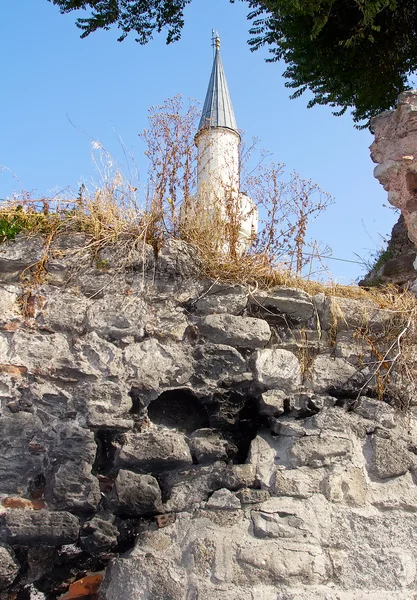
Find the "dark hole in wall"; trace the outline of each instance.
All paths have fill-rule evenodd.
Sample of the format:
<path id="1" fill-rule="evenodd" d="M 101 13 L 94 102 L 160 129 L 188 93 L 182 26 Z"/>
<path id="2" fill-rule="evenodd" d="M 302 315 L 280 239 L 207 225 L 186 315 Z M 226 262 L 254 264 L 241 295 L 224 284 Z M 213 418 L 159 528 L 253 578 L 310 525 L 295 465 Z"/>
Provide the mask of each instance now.
<path id="1" fill-rule="evenodd" d="M 129 395 L 132 401 L 132 406 L 129 412 L 131 414 L 137 415 L 141 415 L 145 410 L 145 406 L 141 392 L 138 388 L 133 387 L 129 393 Z"/>
<path id="2" fill-rule="evenodd" d="M 183 389 L 165 391 L 155 400 L 150 403 L 148 407 L 148 417 L 154 424 L 176 429 L 185 433 L 190 433 L 198 429 L 208 427 L 209 421 L 207 411 L 194 394 L 188 390 Z"/>
<path id="3" fill-rule="evenodd" d="M 115 453 L 115 447 L 112 442 L 116 434 L 114 431 L 104 430 L 98 430 L 95 435 L 95 439 L 97 446 L 97 450 L 95 459 L 92 470 L 92 474 L 107 474 L 111 472 L 113 466 Z"/>
<path id="4" fill-rule="evenodd" d="M 29 483 L 28 489 L 29 493 L 31 499 L 38 499 L 43 498 L 45 492 L 46 480 L 44 474 L 40 473 L 33 478 Z"/>
<path id="5" fill-rule="evenodd" d="M 412 196 L 407 202 L 407 207 L 406 205 L 407 210 L 412 211 L 417 210 L 417 173 L 412 171 L 408 171 L 406 175 L 406 184 L 408 190 Z"/>
<path id="6" fill-rule="evenodd" d="M 215 394 L 207 406 L 210 422 L 210 426 L 220 430 L 222 434 L 230 443 L 234 451 L 230 453 L 230 458 L 236 463 L 243 464 L 246 460 L 251 442 L 256 436 L 261 424 L 265 424 L 259 415 L 257 398 L 238 391 L 228 391 L 224 393 Z"/>

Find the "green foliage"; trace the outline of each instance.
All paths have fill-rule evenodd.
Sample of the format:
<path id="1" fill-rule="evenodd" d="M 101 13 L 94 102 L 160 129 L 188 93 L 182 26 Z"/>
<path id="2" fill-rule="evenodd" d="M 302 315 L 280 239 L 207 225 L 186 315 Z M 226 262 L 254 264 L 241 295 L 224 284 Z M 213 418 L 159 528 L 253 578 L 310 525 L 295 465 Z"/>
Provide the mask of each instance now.
<path id="1" fill-rule="evenodd" d="M 82 9 L 91 11 L 91 16 L 77 18 L 77 25 L 82 31 L 81 37 L 85 38 L 91 33 L 99 29 L 109 30 L 112 25 L 116 25 L 123 32 L 118 39 L 121 41 L 125 39 L 129 32 L 134 31 L 137 35 L 136 41 L 144 45 L 151 39 L 154 31 L 161 32 L 163 28 L 168 28 L 167 43 L 178 40 L 184 23 L 183 16 L 184 7 L 192 0 L 48 0 L 60 8 L 61 13 L 68 13 L 74 10 Z"/>
<path id="2" fill-rule="evenodd" d="M 372 267 L 372 271 L 376 271 L 381 267 L 387 262 L 393 258 L 393 251 L 390 249 L 385 249 L 387 250 L 382 250 L 379 252 L 374 265 Z"/>
<path id="3" fill-rule="evenodd" d="M 21 206 L 17 206 L 15 210 L 13 215 L 0 215 L 0 244 L 8 240 L 13 240 L 19 232 L 20 233 L 24 228 L 24 215 Z"/>
<path id="4" fill-rule="evenodd" d="M 252 0 L 250 17 L 253 21 L 251 32 L 253 36 L 249 43 L 255 50 L 264 45 L 270 46 L 271 61 L 284 60 L 287 66 L 284 75 L 288 80 L 286 86 L 295 90 L 291 98 L 298 97 L 308 90 L 313 93 L 313 98 L 308 102 L 308 106 L 328 104 L 336 109 L 334 114 L 339 115 L 352 107 L 354 120 L 362 126 L 369 126 L 369 119 L 383 110 L 392 108 L 395 104 L 399 93 L 408 88 L 408 76 L 417 69 L 417 4 L 412 0 L 302 0 L 267 0 L 263 2 Z"/>

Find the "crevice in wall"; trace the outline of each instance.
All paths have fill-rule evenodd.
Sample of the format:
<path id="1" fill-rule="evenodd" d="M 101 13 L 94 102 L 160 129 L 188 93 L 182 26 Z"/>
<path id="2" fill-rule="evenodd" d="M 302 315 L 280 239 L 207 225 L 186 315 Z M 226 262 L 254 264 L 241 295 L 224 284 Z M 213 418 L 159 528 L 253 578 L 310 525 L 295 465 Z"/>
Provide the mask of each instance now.
<path id="1" fill-rule="evenodd" d="M 165 391 L 155 400 L 150 403 L 147 410 L 149 419 L 152 423 L 174 429 L 188 434 L 198 429 L 204 428 L 209 426 L 209 420 L 206 408 L 201 404 L 196 395 L 189 390 L 183 389 Z"/>

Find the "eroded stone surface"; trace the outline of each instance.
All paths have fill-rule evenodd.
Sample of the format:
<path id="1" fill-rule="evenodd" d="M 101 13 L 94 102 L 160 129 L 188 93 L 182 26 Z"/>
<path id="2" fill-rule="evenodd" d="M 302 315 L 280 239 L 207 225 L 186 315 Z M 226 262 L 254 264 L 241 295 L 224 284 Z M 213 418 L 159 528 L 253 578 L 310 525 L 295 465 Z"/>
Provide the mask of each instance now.
<path id="1" fill-rule="evenodd" d="M 86 573 L 99 573 L 108 565 L 99 597 L 105 600 L 153 599 L 278 600 L 414 600 L 416 584 L 415 561 L 417 550 L 417 432 L 415 407 L 405 417 L 395 407 L 377 398 L 374 380 L 361 362 L 377 359 L 357 328 L 365 326 L 377 336 L 382 335 L 389 315 L 371 303 L 309 295 L 297 289 L 279 288 L 254 295 L 249 289 L 196 278 L 199 266 L 191 249 L 170 239 L 157 257 L 149 246 L 135 247 L 128 256 L 109 248 L 100 251 L 100 259 L 80 255 L 80 240 L 63 239 L 44 282 L 33 294 L 25 315 L 22 311 L 18 266 L 27 262 L 20 237 L 15 247 L 2 250 L 2 259 L 12 261 L 0 275 L 0 329 L 0 423 L 2 446 L 0 461 L 0 584 L 10 598 L 22 593 L 35 598 L 63 596 L 72 580 L 75 591 Z M 28 255 L 43 248 L 39 241 L 28 249 Z M 401 390 L 401 378 L 395 374 L 396 390 Z"/>

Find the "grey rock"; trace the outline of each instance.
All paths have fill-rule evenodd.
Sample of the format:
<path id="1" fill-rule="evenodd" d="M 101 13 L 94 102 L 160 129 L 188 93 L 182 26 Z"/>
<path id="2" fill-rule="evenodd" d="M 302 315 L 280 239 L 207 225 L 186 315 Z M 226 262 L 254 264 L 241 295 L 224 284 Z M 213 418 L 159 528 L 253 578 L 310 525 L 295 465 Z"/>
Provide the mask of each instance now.
<path id="1" fill-rule="evenodd" d="M 160 511 L 162 506 L 161 493 L 157 480 L 153 477 L 148 475 L 137 474 L 131 471 L 120 469 L 114 484 L 111 500 L 114 509 L 117 514 L 126 515 L 135 517 Z"/>
<path id="2" fill-rule="evenodd" d="M 295 467 L 302 466 L 309 466 L 315 468 L 328 466 L 341 463 L 345 463 L 352 458 L 353 450 L 352 442 L 349 438 L 335 437 L 326 438 L 319 436 L 309 436 L 300 438 L 293 444 L 289 450 L 290 463 Z"/>
<path id="3" fill-rule="evenodd" d="M 339 331 L 336 336 L 336 341 L 334 353 L 336 358 L 343 358 L 355 366 L 360 367 L 370 362 L 372 355 L 372 350 L 370 344 L 366 341 L 364 337 L 358 335 L 356 331 Z"/>
<path id="4" fill-rule="evenodd" d="M 19 290 L 16 286 L 10 285 L 0 285 L 0 322 L 4 323 L 11 319 L 18 317 L 20 315 L 20 311 L 17 302 Z"/>
<path id="5" fill-rule="evenodd" d="M 224 382 L 240 381 L 244 380 L 247 369 L 246 362 L 240 353 L 232 347 L 218 344 L 205 344 L 194 348 L 193 356 L 198 365 L 195 377 L 198 381 L 207 385 L 217 387 L 219 381 Z"/>
<path id="6" fill-rule="evenodd" d="M 173 302 L 165 300 L 162 301 L 157 299 L 152 299 L 149 308 L 149 316 L 146 322 L 145 329 L 147 335 L 152 335 L 161 341 L 173 340 L 178 342 L 182 341 L 186 332 L 189 322 L 184 309 Z"/>
<path id="7" fill-rule="evenodd" d="M 23 234 L 18 234 L 14 240 L 1 244 L 0 249 L 0 272 L 2 281 L 10 281 L 14 279 L 18 279 L 18 275 L 26 268 L 35 264 L 42 259 L 44 252 L 44 240 L 39 236 L 30 237 Z"/>
<path id="8" fill-rule="evenodd" d="M 207 508 L 215 510 L 236 510 L 241 508 L 241 503 L 239 499 L 230 490 L 223 488 L 213 492 L 206 504 Z"/>
<path id="9" fill-rule="evenodd" d="M 323 478 L 323 474 L 321 470 L 315 470 L 308 467 L 301 467 L 294 469 L 284 469 L 276 470 L 271 487 L 271 491 L 274 496 L 286 496 L 303 499 L 309 498 L 316 494 L 320 493 Z"/>
<path id="10" fill-rule="evenodd" d="M 317 548 L 299 546 L 288 549 L 277 544 L 274 539 L 270 541 L 263 541 L 261 545 L 243 548 L 237 552 L 237 563 L 240 568 L 236 580 L 241 585 L 248 585 L 286 583 L 291 586 L 298 581 L 306 584 L 323 583 L 327 578 L 327 571 L 325 567 L 322 552 Z M 285 556 L 291 556 L 291 560 L 285 561 Z"/>
<path id="11" fill-rule="evenodd" d="M 52 477 L 48 480 L 46 490 L 46 497 L 53 504 L 56 509 L 61 510 L 75 511 L 79 510 L 84 511 L 95 511 L 101 499 L 99 484 L 98 480 L 91 472 L 92 464 L 88 462 L 69 461 L 62 464 L 59 464 Z"/>
<path id="12" fill-rule="evenodd" d="M 127 433 L 123 435 L 123 441 L 116 446 L 115 466 L 135 471 L 158 471 L 168 469 L 178 469 L 192 464 L 192 459 L 189 448 L 185 440 L 185 436 L 167 429 L 161 429 L 157 430 L 153 430 L 142 433 Z"/>
<path id="13" fill-rule="evenodd" d="M 89 331 L 93 331 L 100 336 L 112 340 L 118 340 L 133 334 L 137 342 L 144 337 L 145 330 L 145 326 L 149 318 L 149 309 L 143 299 L 137 296 L 123 295 L 119 294 L 108 295 L 91 303 L 87 313 L 86 324 Z"/>
<path id="14" fill-rule="evenodd" d="M 397 597 L 396 591 L 414 584 L 413 554 L 393 549 L 379 549 L 367 548 L 361 551 L 360 548 L 354 552 L 333 550 L 330 554 L 337 584 L 344 588 L 359 588 L 364 587 L 376 589 L 381 588 L 390 590 L 393 598 Z M 360 569 L 356 568 L 360 563 Z"/>
<path id="15" fill-rule="evenodd" d="M 225 488 L 233 491 L 254 486 L 255 482 L 255 471 L 252 465 L 242 465 L 226 464 L 222 461 L 208 466 L 195 466 L 179 472 L 169 472 L 162 475 L 161 486 L 168 498 L 165 507 L 167 511 L 180 511 L 187 510 L 207 500 L 210 494 L 218 489 Z"/>
<path id="16" fill-rule="evenodd" d="M 253 532 L 255 537 L 263 539 L 274 538 L 287 539 L 304 542 L 306 537 L 311 535 L 311 528 L 307 526 L 304 520 L 297 515 L 296 511 L 291 513 L 281 512 L 279 514 L 253 510 L 251 514 L 252 518 Z"/>
<path id="17" fill-rule="evenodd" d="M 44 373 L 52 373 L 67 368 L 73 368 L 73 358 L 67 338 L 62 333 L 42 334 L 35 332 L 29 332 L 20 330 L 15 333 L 13 337 L 13 352 L 10 357 L 10 362 L 17 365 L 22 364 L 31 372 Z"/>
<path id="18" fill-rule="evenodd" d="M 285 400 L 287 396 L 284 392 L 280 390 L 276 390 L 272 389 L 264 392 L 260 395 L 259 404 L 259 414 L 267 416 L 277 416 L 282 415 L 285 411 Z"/>
<path id="19" fill-rule="evenodd" d="M 127 368 L 137 387 L 141 388 L 154 390 L 160 387 L 165 387 L 179 385 L 187 383 L 194 372 L 192 362 L 187 349 L 178 344 L 162 345 L 156 340 L 152 338 L 141 343 L 129 345 L 124 352 L 124 357 Z"/>
<path id="20" fill-rule="evenodd" d="M 352 506 L 361 506 L 365 505 L 367 498 L 367 483 L 363 469 L 356 467 L 335 467 L 325 478 L 322 485 L 322 490 L 327 499 L 331 502 L 344 504 Z"/>
<path id="21" fill-rule="evenodd" d="M 196 459 L 197 463 L 204 464 L 215 462 L 217 460 L 226 460 L 228 457 L 227 448 L 228 450 L 228 443 L 218 431 L 207 428 L 197 430 L 190 435 L 189 440 L 189 445 L 192 456 Z"/>
<path id="22" fill-rule="evenodd" d="M 255 471 L 255 477 L 256 487 L 260 487 L 263 489 L 270 489 L 271 481 L 274 475 L 276 469 L 277 455 L 277 440 L 268 432 L 262 431 L 252 440 L 247 458 L 247 462 Z"/>
<path id="23" fill-rule="evenodd" d="M 43 325 L 55 331 L 62 332 L 68 331 L 74 334 L 80 335 L 86 330 L 86 318 L 87 312 L 90 302 L 83 296 L 59 289 L 57 292 L 48 294 L 47 302 L 42 310 L 41 315 L 38 319 Z"/>
<path id="24" fill-rule="evenodd" d="M 333 358 L 323 355 L 319 355 L 314 361 L 312 368 L 309 373 L 309 377 L 311 380 L 311 385 L 314 391 L 320 393 L 324 393 L 332 389 L 342 390 L 349 380 L 357 373 L 357 368 L 344 359 L 340 358 Z"/>
<path id="25" fill-rule="evenodd" d="M 212 284 L 204 291 L 199 299 L 193 303 L 194 309 L 200 314 L 215 314 L 228 313 L 234 315 L 240 315 L 246 307 L 247 303 L 247 293 L 243 286 L 227 286 L 219 284 Z"/>
<path id="26" fill-rule="evenodd" d="M 105 600 L 184 600 L 184 592 L 181 579 L 178 575 L 182 570 L 178 567 L 175 573 L 170 569 L 161 569 L 161 563 L 149 554 L 135 559 L 127 560 L 123 558 L 113 560 L 107 569 L 103 583 L 100 590 L 100 597 Z"/>
<path id="27" fill-rule="evenodd" d="M 376 433 L 370 437 L 372 452 L 368 465 L 370 472 L 382 479 L 400 476 L 404 474 L 417 462 L 417 458 L 408 451 L 404 444 L 399 441 L 382 436 L 381 434 Z"/>
<path id="28" fill-rule="evenodd" d="M 97 448 L 93 432 L 81 426 L 76 422 L 70 420 L 60 422 L 55 425 L 53 432 L 53 436 L 50 443 L 49 458 L 52 465 L 60 465 L 68 461 L 70 462 L 75 461 L 87 463 L 92 465 L 95 459 Z"/>
<path id="29" fill-rule="evenodd" d="M 57 546 L 74 542 L 78 539 L 80 525 L 78 518 L 67 512 L 51 512 L 47 510 L 31 511 L 33 510 L 10 509 L 0 515 L 0 535 L 6 542 L 12 545 L 40 545 Z"/>
<path id="30" fill-rule="evenodd" d="M 372 330 L 380 330 L 392 318 L 392 314 L 388 311 L 380 308 L 371 301 L 354 299 L 339 297 L 328 297 L 321 304 L 318 304 L 318 311 L 321 328 L 325 330 L 333 329 L 334 331 L 353 330 L 363 327 L 368 327 Z"/>
<path id="31" fill-rule="evenodd" d="M 372 481 L 368 483 L 366 491 L 366 498 L 369 503 L 381 510 L 392 511 L 417 512 L 417 487 L 410 472 L 404 475 L 387 480 L 385 479 L 381 482 Z"/>
<path id="32" fill-rule="evenodd" d="M 19 571 L 19 566 L 13 555 L 12 549 L 3 545 L 0 545 L 0 590 L 4 589 L 11 585 L 16 577 Z"/>
<path id="33" fill-rule="evenodd" d="M 180 240 L 167 239 L 158 254 L 155 266 L 155 270 L 154 274 L 155 282 L 159 289 L 163 290 L 178 289 L 186 281 L 190 279 L 197 279 L 200 273 L 201 265 L 196 252 L 191 246 Z"/>
<path id="34" fill-rule="evenodd" d="M 250 309 L 260 313 L 267 319 L 271 317 L 271 313 L 276 314 L 283 314 L 291 320 L 302 322 L 306 322 L 313 317 L 315 310 L 311 297 L 305 292 L 296 288 L 282 287 L 278 287 L 266 292 L 260 292 L 250 297 L 249 303 Z"/>
<path id="35" fill-rule="evenodd" d="M 267 490 L 244 488 L 245 489 L 238 490 L 235 494 L 242 504 L 242 505 L 249 504 L 256 504 L 264 502 L 270 498 L 270 494 Z"/>
<path id="36" fill-rule="evenodd" d="M 118 529 L 114 523 L 115 520 L 113 514 L 100 514 L 85 522 L 80 531 L 80 546 L 85 552 L 96 553 L 110 550 L 117 545 L 119 533 Z"/>
<path id="37" fill-rule="evenodd" d="M 241 317 L 228 314 L 221 314 L 219 315 L 209 315 L 203 318 L 199 325 L 199 328 L 202 334 L 208 341 L 220 344 L 246 348 L 263 348 L 268 342 L 271 335 L 270 327 L 266 321 L 249 317 Z"/>
<path id="38" fill-rule="evenodd" d="M 278 389 L 286 393 L 289 393 L 296 390 L 301 383 L 301 370 L 299 361 L 292 352 L 277 348 L 272 349 L 264 349 L 256 351 L 254 358 L 254 375 L 257 382 L 265 387 Z"/>
<path id="39" fill-rule="evenodd" d="M 374 421 L 383 427 L 390 429 L 394 428 L 400 417 L 391 406 L 382 401 L 363 396 L 355 403 L 354 410 L 355 412 L 364 418 Z"/>
<path id="40" fill-rule="evenodd" d="M 112 343 L 100 338 L 94 331 L 74 340 L 72 345 L 75 356 L 73 360 L 80 373 L 94 377 L 119 377 L 125 375 L 124 366 L 122 360 L 122 351 Z"/>
<path id="41" fill-rule="evenodd" d="M 84 417 L 88 427 L 95 430 L 126 430 L 131 429 L 133 425 L 132 414 L 130 414 L 132 407 L 132 400 L 127 391 L 121 383 L 105 380 L 101 380 L 98 382 L 85 382 L 75 388 L 73 394 L 73 400 L 74 406 L 78 413 Z"/>
<path id="42" fill-rule="evenodd" d="M 26 494 L 29 483 L 43 472 L 45 458 L 48 452 L 49 444 L 43 433 L 43 425 L 40 419 L 29 413 L 23 412 L 12 413 L 8 410 L 0 418 L 0 435 L 2 442 L 2 450 L 0 456 L 0 493 L 5 494 Z"/>

